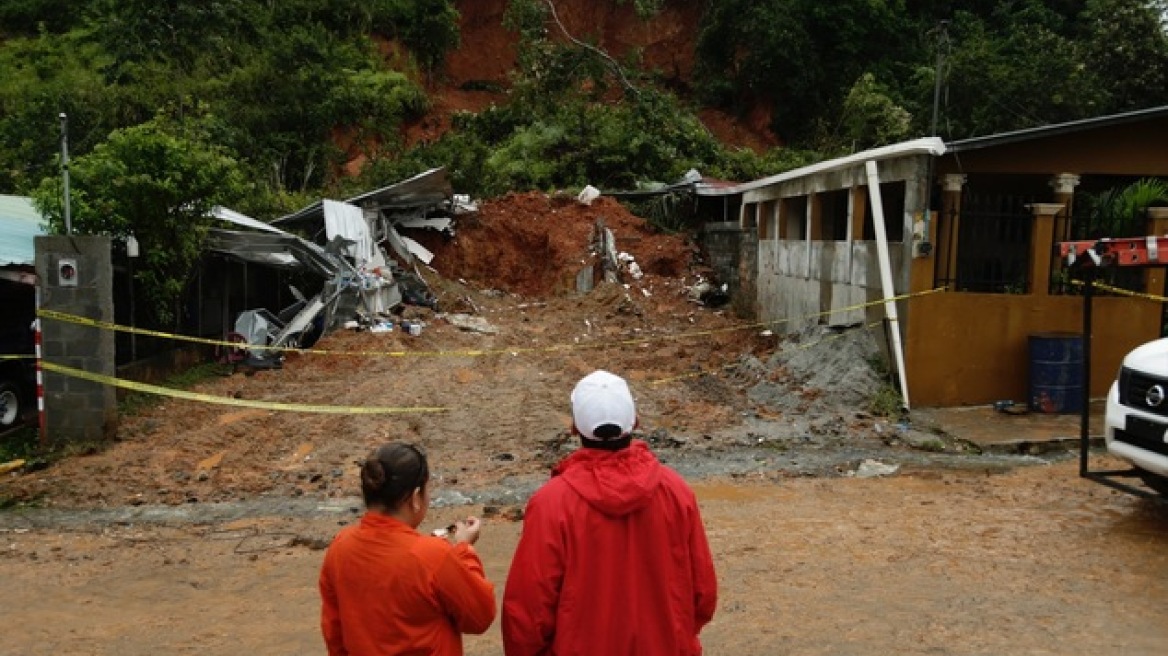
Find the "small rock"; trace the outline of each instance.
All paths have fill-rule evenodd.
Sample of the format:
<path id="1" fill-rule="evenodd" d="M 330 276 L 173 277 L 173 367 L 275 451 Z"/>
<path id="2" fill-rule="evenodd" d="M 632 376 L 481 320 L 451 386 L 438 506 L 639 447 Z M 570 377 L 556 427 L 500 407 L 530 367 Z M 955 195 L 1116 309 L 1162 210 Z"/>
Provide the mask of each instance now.
<path id="1" fill-rule="evenodd" d="M 892 475 L 899 469 L 899 465 L 888 465 L 872 459 L 865 459 L 854 473 L 854 476 L 860 478 L 879 477 Z"/>

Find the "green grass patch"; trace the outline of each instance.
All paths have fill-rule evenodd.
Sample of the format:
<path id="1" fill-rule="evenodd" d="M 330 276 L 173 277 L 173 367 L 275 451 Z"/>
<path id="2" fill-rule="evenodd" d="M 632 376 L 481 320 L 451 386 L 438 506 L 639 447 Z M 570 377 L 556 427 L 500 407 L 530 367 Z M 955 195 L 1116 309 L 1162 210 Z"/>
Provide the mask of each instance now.
<path id="1" fill-rule="evenodd" d="M 917 449 L 929 452 L 940 453 L 946 451 L 945 443 L 940 440 L 926 440 L 915 445 Z"/>
<path id="2" fill-rule="evenodd" d="M 30 461 L 37 457 L 40 449 L 38 437 L 38 430 L 32 426 L 27 426 L 11 431 L 0 438 L 0 464 L 20 460 Z"/>
<path id="3" fill-rule="evenodd" d="M 224 365 L 213 362 L 206 362 L 197 364 L 182 371 L 176 372 L 167 377 L 159 386 L 177 389 L 188 389 L 204 381 L 224 375 Z M 119 403 L 118 411 L 120 416 L 133 416 L 159 404 L 164 397 L 159 395 L 142 392 L 130 392 Z"/>
<path id="4" fill-rule="evenodd" d="M 898 417 L 902 415 L 904 410 L 904 404 L 902 396 L 896 388 L 888 383 L 882 385 L 872 396 L 869 400 L 868 405 L 868 410 L 874 415 L 884 417 Z"/>

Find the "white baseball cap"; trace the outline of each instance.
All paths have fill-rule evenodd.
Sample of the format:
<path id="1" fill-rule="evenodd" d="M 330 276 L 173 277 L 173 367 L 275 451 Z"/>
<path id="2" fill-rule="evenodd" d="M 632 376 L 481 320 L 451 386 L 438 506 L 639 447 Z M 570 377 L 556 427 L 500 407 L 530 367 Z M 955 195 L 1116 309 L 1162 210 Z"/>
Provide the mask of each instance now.
<path id="1" fill-rule="evenodd" d="M 585 439 L 597 439 L 594 434 L 595 430 L 601 426 L 610 424 L 620 427 L 622 437 L 631 432 L 636 425 L 636 409 L 629 387 L 624 379 L 604 370 L 597 370 L 581 379 L 570 395 L 575 427 Z"/>

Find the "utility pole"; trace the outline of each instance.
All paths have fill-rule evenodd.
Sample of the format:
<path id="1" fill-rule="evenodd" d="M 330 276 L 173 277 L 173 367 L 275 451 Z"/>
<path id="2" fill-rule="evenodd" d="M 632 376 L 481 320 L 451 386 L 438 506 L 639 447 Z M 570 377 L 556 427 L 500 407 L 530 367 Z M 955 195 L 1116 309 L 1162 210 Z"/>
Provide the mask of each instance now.
<path id="1" fill-rule="evenodd" d="M 64 213 L 64 219 L 66 235 L 71 235 L 71 201 L 68 146 L 68 125 L 66 113 L 62 112 L 59 116 L 61 127 L 61 156 L 63 176 L 63 187 L 64 201 L 63 205 Z"/>
<path id="2" fill-rule="evenodd" d="M 935 71 L 935 80 L 930 131 L 930 136 L 938 136 L 938 128 L 940 97 L 943 75 L 943 70 L 946 51 L 948 44 L 948 36 L 947 32 L 948 20 L 940 20 L 936 29 L 938 38 Z"/>
<path id="3" fill-rule="evenodd" d="M 935 169 L 934 157 L 930 157 L 927 164 L 924 184 L 920 201 L 920 219 L 923 224 L 923 234 L 919 242 L 914 245 L 914 256 L 927 258 L 932 252 L 932 244 L 930 240 L 932 229 L 932 209 L 933 177 Z M 938 137 L 939 109 L 945 57 L 948 46 L 947 20 L 940 20 L 934 31 L 937 37 L 937 45 L 934 88 L 930 133 L 930 137 Z"/>

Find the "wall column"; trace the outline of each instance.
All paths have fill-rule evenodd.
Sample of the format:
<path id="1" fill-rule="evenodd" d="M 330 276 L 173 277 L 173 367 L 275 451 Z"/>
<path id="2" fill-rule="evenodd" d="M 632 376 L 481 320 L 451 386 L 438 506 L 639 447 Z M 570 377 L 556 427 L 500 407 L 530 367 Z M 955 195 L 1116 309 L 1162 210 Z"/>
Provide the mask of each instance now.
<path id="1" fill-rule="evenodd" d="M 1147 234 L 1156 236 L 1168 234 L 1168 207 L 1151 207 L 1147 210 Z M 1145 267 L 1144 274 L 1145 293 L 1161 296 L 1165 296 L 1165 267 Z"/>
<path id="2" fill-rule="evenodd" d="M 1055 217 L 1066 210 L 1065 205 L 1058 203 L 1036 203 L 1026 206 L 1032 211 L 1034 218 L 1031 234 L 1029 284 L 1028 292 L 1033 295 L 1048 296 L 1053 262 Z"/>
<path id="3" fill-rule="evenodd" d="M 934 248 L 938 258 L 938 272 L 941 278 L 947 281 L 952 290 L 957 277 L 958 245 L 962 191 L 968 177 L 963 174 L 946 174 L 942 180 L 943 194 L 937 241 Z"/>
<path id="4" fill-rule="evenodd" d="M 1061 173 L 1051 178 L 1050 185 L 1054 192 L 1054 202 L 1064 205 L 1066 210 L 1056 218 L 1055 227 L 1055 238 L 1059 241 L 1069 240 L 1067 229 L 1073 210 L 1074 189 L 1079 185 L 1081 179 L 1079 175 L 1068 173 Z"/>
<path id="5" fill-rule="evenodd" d="M 867 219 L 868 210 L 867 205 L 868 196 L 866 187 L 858 185 L 851 187 L 849 194 L 850 228 L 850 237 L 851 241 L 862 241 L 864 238 L 864 225 Z"/>

